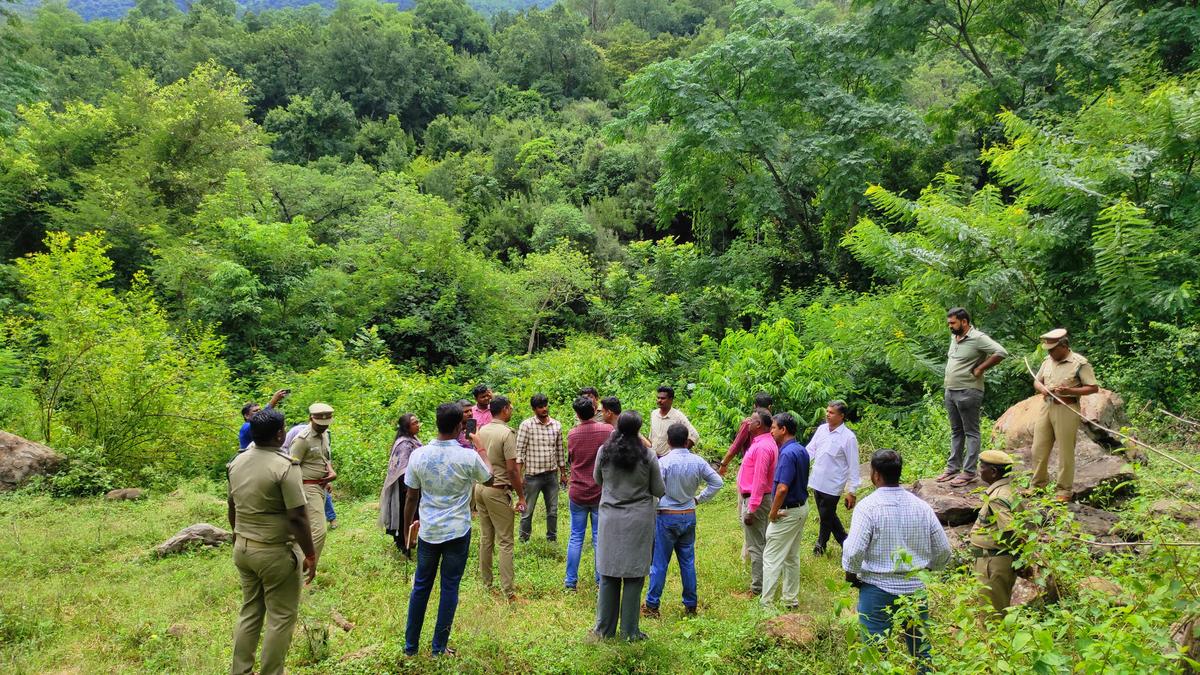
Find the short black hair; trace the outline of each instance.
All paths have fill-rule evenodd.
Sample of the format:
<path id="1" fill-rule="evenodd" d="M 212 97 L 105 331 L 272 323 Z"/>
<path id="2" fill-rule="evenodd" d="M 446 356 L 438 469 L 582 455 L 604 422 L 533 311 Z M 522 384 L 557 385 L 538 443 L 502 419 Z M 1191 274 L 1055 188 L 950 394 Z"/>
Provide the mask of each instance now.
<path id="1" fill-rule="evenodd" d="M 772 420 L 770 411 L 762 408 L 757 408 L 752 415 L 757 416 L 762 425 L 767 429 L 770 429 Z"/>
<path id="2" fill-rule="evenodd" d="M 764 391 L 759 391 L 754 398 L 754 407 L 759 408 L 770 408 L 773 404 L 773 397 L 768 393 Z"/>
<path id="3" fill-rule="evenodd" d="M 784 412 L 777 414 L 772 418 L 775 424 L 784 429 L 791 435 L 796 436 L 798 425 L 796 420 L 789 412 Z"/>
<path id="4" fill-rule="evenodd" d="M 688 439 L 689 431 L 686 425 L 679 423 L 674 423 L 668 428 L 666 437 L 669 445 L 672 448 L 684 447 Z"/>
<path id="5" fill-rule="evenodd" d="M 947 312 L 947 318 L 955 318 L 968 323 L 971 323 L 971 317 L 969 313 L 965 308 L 959 307 L 952 307 Z"/>
<path id="6" fill-rule="evenodd" d="M 465 410 L 474 407 L 475 404 L 473 402 L 466 399 L 461 399 L 457 401 L 458 405 Z"/>
<path id="7" fill-rule="evenodd" d="M 600 404 L 603 409 L 618 415 L 621 413 L 622 409 L 621 403 L 618 397 L 614 396 L 610 396 L 601 399 Z"/>
<path id="8" fill-rule="evenodd" d="M 493 397 L 489 405 L 489 410 L 493 416 L 499 415 L 504 409 L 510 405 L 510 400 L 506 397 L 501 395 Z"/>
<path id="9" fill-rule="evenodd" d="M 847 415 L 848 407 L 845 401 L 839 399 L 835 399 L 828 402 L 827 406 L 834 407 L 843 416 Z"/>
<path id="10" fill-rule="evenodd" d="M 241 414 L 243 418 L 255 407 L 259 404 L 252 402 L 248 402 L 243 405 L 241 409 Z"/>
<path id="11" fill-rule="evenodd" d="M 538 393 L 530 397 L 530 406 L 534 409 L 546 406 L 548 405 L 548 398 L 545 394 Z"/>
<path id="12" fill-rule="evenodd" d="M 588 386 L 580 389 L 578 393 L 581 396 L 593 396 L 599 399 L 599 394 L 598 390 L 594 387 Z"/>
<path id="13" fill-rule="evenodd" d="M 462 422 L 464 416 L 462 402 L 448 402 L 439 405 L 436 411 L 436 424 L 439 434 L 449 434 L 455 432 L 458 427 Z"/>
<path id="14" fill-rule="evenodd" d="M 657 393 L 663 393 L 667 394 L 668 398 L 673 400 L 675 396 L 674 388 L 666 385 L 662 385 L 657 388 Z"/>
<path id="15" fill-rule="evenodd" d="M 255 444 L 259 446 L 270 446 L 275 440 L 278 433 L 285 425 L 285 419 L 283 414 L 274 408 L 265 408 L 254 414 L 249 421 L 250 425 L 251 436 Z"/>
<path id="16" fill-rule="evenodd" d="M 897 451 L 885 448 L 875 451 L 871 458 L 871 466 L 884 480 L 887 486 L 898 486 L 901 477 L 903 462 L 901 456 Z"/>
<path id="17" fill-rule="evenodd" d="M 596 412 L 595 407 L 591 399 L 586 396 L 582 395 L 575 399 L 572 406 L 577 415 L 582 422 L 593 418 Z"/>
<path id="18" fill-rule="evenodd" d="M 477 384 L 471 391 L 472 396 L 476 398 L 490 390 L 486 384 Z"/>

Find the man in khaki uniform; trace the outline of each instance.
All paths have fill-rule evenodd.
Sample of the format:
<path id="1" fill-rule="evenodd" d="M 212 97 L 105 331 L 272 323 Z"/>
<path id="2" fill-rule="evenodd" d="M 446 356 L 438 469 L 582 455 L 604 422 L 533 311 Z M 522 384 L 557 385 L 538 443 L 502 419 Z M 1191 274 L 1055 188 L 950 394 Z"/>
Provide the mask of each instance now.
<path id="1" fill-rule="evenodd" d="M 310 419 L 308 427 L 300 431 L 288 448 L 289 454 L 299 463 L 307 504 L 308 518 L 317 555 L 321 555 L 326 536 L 326 522 L 324 510 L 326 485 L 337 477 L 331 466 L 329 428 L 333 415 L 333 408 L 327 404 L 318 402 L 309 406 Z"/>
<path id="2" fill-rule="evenodd" d="M 228 484 L 228 519 L 234 532 L 233 559 L 240 576 L 243 600 L 233 646 L 232 675 L 244 675 L 254 671 L 255 656 L 265 617 L 266 625 L 259 673 L 266 675 L 282 673 L 297 616 L 302 585 L 301 572 L 310 582 L 315 575 L 317 555 L 311 538 L 299 465 L 279 447 L 284 439 L 284 417 L 273 408 L 258 411 L 250 420 L 253 444 L 227 465 Z"/>
<path id="3" fill-rule="evenodd" d="M 479 554 L 481 578 L 484 585 L 490 589 L 493 583 L 492 560 L 496 543 L 500 548 L 499 563 L 501 589 L 507 599 L 515 600 L 513 555 L 514 551 L 514 510 L 510 492 L 517 495 L 516 512 L 524 512 L 526 507 L 521 475 L 517 465 L 516 434 L 508 425 L 513 412 L 510 401 L 506 397 L 496 396 L 488 403 L 492 419 L 478 431 L 478 441 L 485 453 L 493 477 L 475 488 L 475 502 L 480 518 L 481 541 Z"/>
<path id="4" fill-rule="evenodd" d="M 1003 451 L 989 450 L 980 454 L 980 477 L 988 486 L 983 499 L 983 505 L 969 536 L 972 553 L 976 556 L 974 568 L 977 577 L 983 587 L 982 594 L 991 603 L 994 610 L 999 613 L 1009 606 L 1016 575 L 1013 567 L 1015 542 L 1011 531 L 1012 511 L 1014 492 L 1011 482 L 1012 457 Z"/>
<path id="5" fill-rule="evenodd" d="M 1032 485 L 1038 489 L 1049 484 L 1048 465 L 1051 449 L 1056 439 L 1059 445 L 1059 473 L 1056 486 L 1058 501 L 1070 501 L 1073 489 L 1076 435 L 1081 421 L 1079 399 L 1084 396 L 1096 393 L 1098 389 L 1093 368 L 1086 358 L 1070 349 L 1067 330 L 1059 328 L 1042 335 L 1040 339 L 1048 354 L 1035 376 L 1033 387 L 1044 399 L 1039 416 L 1034 426 L 1033 447 L 1034 470 Z"/>

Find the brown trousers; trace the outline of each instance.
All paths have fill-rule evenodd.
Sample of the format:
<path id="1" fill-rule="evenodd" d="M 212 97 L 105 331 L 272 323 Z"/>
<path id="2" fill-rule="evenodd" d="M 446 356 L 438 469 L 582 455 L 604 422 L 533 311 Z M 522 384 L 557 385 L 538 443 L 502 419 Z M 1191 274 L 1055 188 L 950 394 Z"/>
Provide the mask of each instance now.
<path id="1" fill-rule="evenodd" d="M 996 555 L 976 557 L 974 568 L 978 580 L 982 584 L 981 595 L 990 602 L 995 612 L 1001 612 L 1010 605 L 1012 593 L 1016 576 L 1013 566 L 1013 557 L 1009 555 Z"/>
<path id="2" fill-rule="evenodd" d="M 474 492 L 475 501 L 479 516 L 481 536 L 479 556 L 481 580 L 485 586 L 491 587 L 493 583 L 493 552 L 496 544 L 499 549 L 499 569 L 501 590 L 507 596 L 513 596 L 515 580 L 513 559 L 514 553 L 514 532 L 515 514 L 510 494 L 507 490 L 479 485 Z"/>
<path id="3" fill-rule="evenodd" d="M 1049 482 L 1048 468 L 1050 455 L 1053 444 L 1057 441 L 1059 447 L 1058 464 L 1059 469 L 1056 485 L 1058 493 L 1068 495 L 1072 493 L 1075 468 L 1075 449 L 1077 432 L 1082 419 L 1076 414 L 1079 409 L 1078 404 L 1068 405 L 1045 402 L 1034 426 L 1033 445 L 1032 449 L 1034 464 L 1032 485 L 1038 488 L 1045 487 Z"/>

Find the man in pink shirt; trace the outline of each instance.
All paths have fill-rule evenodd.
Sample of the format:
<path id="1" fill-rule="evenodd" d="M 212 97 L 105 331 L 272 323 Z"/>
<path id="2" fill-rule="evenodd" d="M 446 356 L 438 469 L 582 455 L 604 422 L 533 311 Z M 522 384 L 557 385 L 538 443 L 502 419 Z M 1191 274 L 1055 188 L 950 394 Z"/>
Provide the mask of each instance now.
<path id="1" fill-rule="evenodd" d="M 735 437 L 717 470 L 723 478 L 726 474 L 728 466 L 735 456 L 743 456 L 748 449 L 753 438 L 749 428 L 751 417 L 743 420 Z M 771 413 L 773 403 L 773 399 L 771 395 L 763 390 L 755 395 L 753 409 L 764 409 Z"/>
<path id="2" fill-rule="evenodd" d="M 472 390 L 472 395 L 476 403 L 472 410 L 472 417 L 476 422 L 476 428 L 481 429 L 493 420 L 493 416 L 490 410 L 490 402 L 493 397 L 493 392 L 486 384 L 478 384 Z"/>
<path id="3" fill-rule="evenodd" d="M 751 416 L 748 427 L 752 440 L 741 465 L 737 478 L 746 548 L 750 558 L 751 568 L 750 597 L 761 594 L 763 582 L 763 552 L 765 547 L 768 518 L 773 497 L 775 467 L 778 456 L 778 446 L 769 431 L 771 427 L 771 413 L 759 407 Z"/>

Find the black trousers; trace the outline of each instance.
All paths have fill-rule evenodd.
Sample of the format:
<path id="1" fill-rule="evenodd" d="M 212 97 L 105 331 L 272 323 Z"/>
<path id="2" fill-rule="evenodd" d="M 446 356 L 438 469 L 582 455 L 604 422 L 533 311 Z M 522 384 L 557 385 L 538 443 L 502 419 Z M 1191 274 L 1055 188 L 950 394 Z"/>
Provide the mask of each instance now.
<path id="1" fill-rule="evenodd" d="M 825 549 L 831 534 L 840 547 L 848 536 L 837 514 L 837 509 L 840 499 L 840 495 L 829 495 L 813 489 L 813 494 L 819 516 L 820 525 L 817 544 L 820 548 Z"/>
<path id="2" fill-rule="evenodd" d="M 624 578 L 601 576 L 598 592 L 597 613 L 595 632 L 605 638 L 615 637 L 619 618 L 621 638 L 635 640 L 641 637 L 639 625 L 641 594 L 645 581 L 645 577 L 635 578 Z"/>

